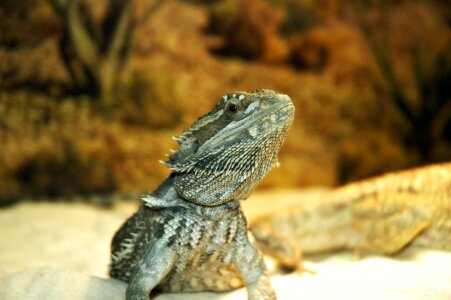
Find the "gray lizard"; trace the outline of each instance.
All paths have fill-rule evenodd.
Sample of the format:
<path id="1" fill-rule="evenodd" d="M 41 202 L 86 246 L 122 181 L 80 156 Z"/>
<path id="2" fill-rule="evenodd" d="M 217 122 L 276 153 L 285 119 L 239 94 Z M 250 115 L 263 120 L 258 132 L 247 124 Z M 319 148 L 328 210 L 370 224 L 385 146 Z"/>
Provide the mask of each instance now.
<path id="1" fill-rule="evenodd" d="M 240 200 L 245 199 L 273 166 L 277 165 L 277 154 L 294 119 L 294 107 L 289 96 L 266 90 L 258 90 L 252 93 L 238 92 L 223 96 L 209 113 L 200 118 L 177 139 L 179 150 L 171 156 L 166 163 L 172 173 L 154 192 L 143 198 L 143 204 L 137 212 L 123 224 L 113 238 L 110 271 L 112 277 L 128 282 L 126 298 L 131 300 L 148 299 L 151 291 L 176 292 L 224 291 L 247 286 L 249 299 L 276 299 L 261 255 L 248 229 L 247 222 L 240 207 Z"/>

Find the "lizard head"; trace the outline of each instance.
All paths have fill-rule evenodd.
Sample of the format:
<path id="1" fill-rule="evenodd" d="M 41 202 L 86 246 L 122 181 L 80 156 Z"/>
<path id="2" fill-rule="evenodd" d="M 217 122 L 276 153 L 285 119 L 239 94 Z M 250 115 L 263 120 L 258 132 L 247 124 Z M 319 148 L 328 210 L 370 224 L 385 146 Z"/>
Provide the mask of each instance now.
<path id="1" fill-rule="evenodd" d="M 197 204 L 208 206 L 214 206 L 226 203 L 230 201 L 245 199 L 272 167 L 277 164 L 277 154 L 293 121 L 294 115 L 294 107 L 289 97 L 269 90 L 258 90 L 252 93 L 240 92 L 228 94 L 222 97 L 211 111 L 197 120 L 191 127 L 183 132 L 181 136 L 175 138 L 179 145 L 179 150 L 171 156 L 166 163 L 173 172 L 177 193 L 184 199 Z"/>

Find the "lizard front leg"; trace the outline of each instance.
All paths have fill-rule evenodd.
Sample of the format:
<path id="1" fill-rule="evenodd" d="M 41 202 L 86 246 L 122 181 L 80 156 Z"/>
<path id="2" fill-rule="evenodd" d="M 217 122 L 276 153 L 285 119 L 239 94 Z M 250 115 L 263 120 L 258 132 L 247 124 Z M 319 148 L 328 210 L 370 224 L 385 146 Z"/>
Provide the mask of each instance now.
<path id="1" fill-rule="evenodd" d="M 248 300 L 275 300 L 276 296 L 271 284 L 269 276 L 261 254 L 258 250 L 252 234 L 250 232 L 246 234 L 244 233 L 239 241 L 234 257 L 234 263 L 240 273 L 247 288 L 248 296 Z"/>
<path id="2" fill-rule="evenodd" d="M 126 292 L 126 300 L 149 300 L 151 290 L 154 289 L 169 272 L 173 267 L 175 259 L 175 251 L 167 246 L 165 243 L 159 241 L 150 245 L 146 250 L 134 269 L 133 270 Z"/>

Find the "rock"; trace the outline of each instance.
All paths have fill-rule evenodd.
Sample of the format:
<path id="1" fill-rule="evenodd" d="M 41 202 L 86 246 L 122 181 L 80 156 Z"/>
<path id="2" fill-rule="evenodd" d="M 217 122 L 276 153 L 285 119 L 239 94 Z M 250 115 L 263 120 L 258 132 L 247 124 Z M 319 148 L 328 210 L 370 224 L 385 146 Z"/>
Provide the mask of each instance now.
<path id="1" fill-rule="evenodd" d="M 55 268 L 33 268 L 11 275 L 5 277 L 0 280 L 0 299 L 15 300 L 112 300 L 121 300 L 125 299 L 126 283 L 113 279 L 106 279 L 82 274 L 67 270 Z M 165 294 L 153 295 L 152 299 L 159 300 L 204 300 L 219 299 L 224 300 L 241 299 L 245 298 L 245 291 L 242 289 L 237 291 L 229 293 L 215 293 L 211 292 L 184 294 Z"/>
<path id="2" fill-rule="evenodd" d="M 30 268 L 51 267 L 68 269 L 81 273 L 103 277 L 107 277 L 107 272 L 109 261 L 110 243 L 114 233 L 135 208 L 105 209 L 82 203 L 33 203 L 27 202 L 0 210 L 0 276 L 17 272 Z"/>
<path id="3" fill-rule="evenodd" d="M 56 299 L 61 300 L 93 299 L 100 300 L 121 300 L 125 299 L 126 284 L 120 281 L 112 279 L 103 279 L 98 277 L 86 275 L 67 270 L 52 268 L 38 268 L 26 270 L 0 279 L 0 299 L 17 300 L 27 299 L 32 300 L 52 300 Z"/>

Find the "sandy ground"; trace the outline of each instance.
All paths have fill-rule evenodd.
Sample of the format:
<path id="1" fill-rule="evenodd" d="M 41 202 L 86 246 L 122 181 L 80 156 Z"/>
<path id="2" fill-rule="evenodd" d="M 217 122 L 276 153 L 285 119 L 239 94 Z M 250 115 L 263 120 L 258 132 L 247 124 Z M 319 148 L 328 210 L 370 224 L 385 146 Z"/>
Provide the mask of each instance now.
<path id="1" fill-rule="evenodd" d="M 126 284 L 115 280 L 107 279 L 107 269 L 109 258 L 109 244 L 114 232 L 137 207 L 137 203 L 119 203 L 112 209 L 105 209 L 81 203 L 23 203 L 0 211 L 0 299 L 124 299 Z M 359 259 L 348 253 L 318 256 L 305 258 L 305 267 L 316 272 L 313 274 L 282 274 L 272 267 L 269 260 L 272 277 L 272 281 L 279 299 L 451 299 L 451 253 L 428 250 L 409 249 L 395 258 L 372 256 Z M 245 209 L 251 219 L 280 207 L 282 203 L 291 203 L 301 198 L 314 197 L 322 192 L 321 188 L 305 191 L 281 191 L 258 193 L 245 203 Z M 246 291 L 242 289 L 229 293 L 174 294 L 158 295 L 155 299 L 244 299 Z"/>

